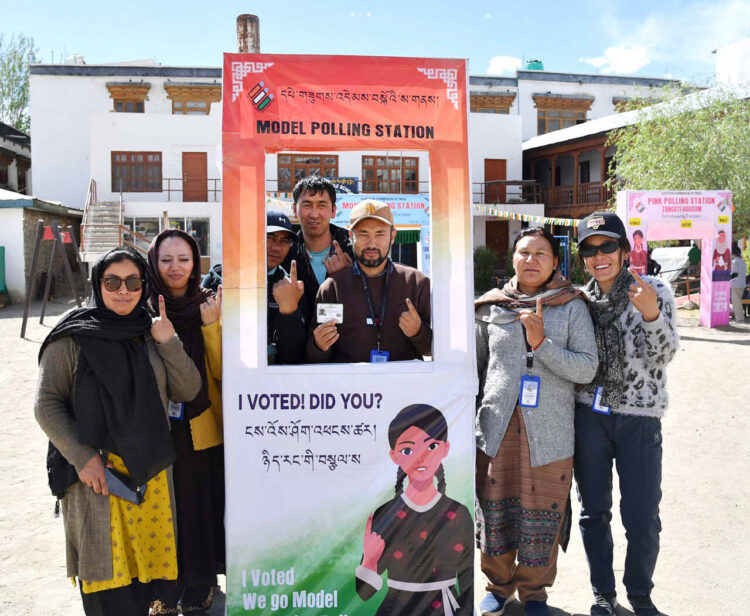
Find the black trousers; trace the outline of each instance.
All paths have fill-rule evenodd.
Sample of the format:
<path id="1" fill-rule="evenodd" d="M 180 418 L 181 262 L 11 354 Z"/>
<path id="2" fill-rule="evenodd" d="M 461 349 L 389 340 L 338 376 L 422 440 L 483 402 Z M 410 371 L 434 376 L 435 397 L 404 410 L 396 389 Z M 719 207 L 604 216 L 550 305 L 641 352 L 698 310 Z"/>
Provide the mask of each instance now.
<path id="1" fill-rule="evenodd" d="M 612 501 L 612 461 L 617 465 L 621 498 L 620 511 L 622 522 L 626 532 L 627 546 L 623 582 L 629 595 L 649 595 L 653 586 L 653 577 L 659 550 L 661 484 L 662 468 L 662 441 L 661 422 L 660 418 L 613 414 L 605 415 L 594 412 L 591 408 L 577 403 L 575 410 L 575 447 L 574 471 L 581 508 L 579 525 L 589 566 L 591 583 L 594 592 L 615 593 L 615 581 L 613 571 L 613 541 L 610 528 Z"/>
<path id="2" fill-rule="evenodd" d="M 83 606 L 86 616 L 148 616 L 153 593 L 152 583 L 142 583 L 134 579 L 128 586 L 91 593 L 83 593 L 80 583 Z"/>

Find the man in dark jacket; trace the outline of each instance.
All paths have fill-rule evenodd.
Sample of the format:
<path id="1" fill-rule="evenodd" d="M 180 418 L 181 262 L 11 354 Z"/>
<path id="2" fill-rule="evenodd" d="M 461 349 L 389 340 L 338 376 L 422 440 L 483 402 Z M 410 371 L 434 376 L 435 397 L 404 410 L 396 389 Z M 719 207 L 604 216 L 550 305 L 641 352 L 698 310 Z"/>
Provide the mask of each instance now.
<path id="1" fill-rule="evenodd" d="M 389 253 L 396 234 L 393 216 L 387 203 L 366 199 L 352 209 L 350 222 L 356 263 L 353 267 L 335 273 L 322 284 L 317 295 L 317 305 L 325 304 L 324 309 L 331 308 L 332 319 L 310 326 L 313 331 L 307 342 L 307 357 L 310 362 L 378 362 L 422 359 L 432 355 L 430 280 L 416 269 L 391 262 Z"/>
<path id="2" fill-rule="evenodd" d="M 291 223 L 286 215 L 280 211 L 268 210 L 266 228 L 267 256 L 267 330 L 268 364 L 295 364 L 304 362 L 305 352 L 306 332 L 301 309 L 304 304 L 304 284 L 297 279 L 297 268 L 295 260 L 291 261 L 289 275 L 281 265 L 290 250 L 294 235 Z"/>
<path id="3" fill-rule="evenodd" d="M 284 268 L 289 271 L 292 260 L 296 260 L 298 280 L 304 284 L 304 303 L 302 314 L 306 327 L 312 323 L 316 295 L 319 287 L 328 276 L 336 272 L 352 266 L 353 255 L 348 232 L 330 222 L 336 215 L 336 189 L 328 179 L 315 176 L 309 176 L 299 181 L 293 189 L 294 211 L 299 220 L 301 228 L 283 264 Z"/>

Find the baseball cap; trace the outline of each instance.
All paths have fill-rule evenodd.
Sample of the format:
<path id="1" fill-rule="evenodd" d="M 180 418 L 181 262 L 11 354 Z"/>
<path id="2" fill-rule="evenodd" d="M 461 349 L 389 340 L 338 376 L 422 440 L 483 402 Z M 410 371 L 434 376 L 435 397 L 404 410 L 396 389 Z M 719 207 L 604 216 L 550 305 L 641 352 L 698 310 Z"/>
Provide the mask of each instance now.
<path id="1" fill-rule="evenodd" d="M 577 242 L 580 244 L 588 237 L 594 235 L 600 235 L 617 239 L 621 239 L 626 237 L 626 233 L 624 225 L 621 219 L 613 212 L 595 212 L 577 222 L 578 236 Z"/>
<path id="2" fill-rule="evenodd" d="M 366 199 L 353 207 L 351 211 L 349 228 L 352 229 L 356 224 L 365 219 L 375 219 L 393 226 L 394 222 L 393 215 L 388 205 L 383 202 L 371 199 Z"/>
<path id="3" fill-rule="evenodd" d="M 277 210 L 268 210 L 266 218 L 266 233 L 270 233 L 282 231 L 286 231 L 292 234 L 294 233 L 291 222 L 288 217 L 284 212 Z"/>

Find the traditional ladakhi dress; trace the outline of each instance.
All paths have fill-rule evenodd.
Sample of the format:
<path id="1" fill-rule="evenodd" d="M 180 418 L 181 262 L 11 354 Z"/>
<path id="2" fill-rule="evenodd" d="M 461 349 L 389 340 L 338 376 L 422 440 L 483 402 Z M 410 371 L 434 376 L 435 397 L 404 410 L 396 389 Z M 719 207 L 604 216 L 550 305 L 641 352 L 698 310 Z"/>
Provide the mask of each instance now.
<path id="1" fill-rule="evenodd" d="M 368 600 L 383 586 L 382 573 L 387 572 L 387 593 L 376 613 L 377 616 L 421 616 L 472 615 L 473 608 L 473 524 L 470 512 L 465 506 L 439 492 L 432 501 L 424 505 L 416 505 L 403 492 L 377 508 L 373 515 L 372 530 L 380 535 L 386 544 L 378 565 L 377 573 L 361 565 L 356 569 L 356 589 L 362 600 Z"/>

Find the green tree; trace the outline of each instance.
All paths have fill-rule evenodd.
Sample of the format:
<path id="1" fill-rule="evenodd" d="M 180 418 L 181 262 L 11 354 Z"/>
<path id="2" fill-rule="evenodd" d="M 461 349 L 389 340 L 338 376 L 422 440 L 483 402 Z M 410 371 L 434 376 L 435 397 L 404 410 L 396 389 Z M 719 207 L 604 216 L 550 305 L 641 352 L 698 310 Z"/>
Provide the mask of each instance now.
<path id="1" fill-rule="evenodd" d="M 617 147 L 614 159 L 617 177 L 610 181 L 615 189 L 650 190 L 732 190 L 735 208 L 732 225 L 737 233 L 747 234 L 750 229 L 750 100 L 739 97 L 726 87 L 717 87 L 685 95 L 680 92 L 668 92 L 667 102 L 661 105 L 647 106 L 636 101 L 630 107 L 637 114 L 635 123 L 610 133 L 608 144 Z"/>
<path id="2" fill-rule="evenodd" d="M 37 50 L 34 45 L 33 38 L 22 35 L 12 36 L 8 42 L 0 33 L 0 121 L 10 125 L 21 131 L 28 133 L 30 129 L 29 104 L 29 64 L 37 61 Z"/>

